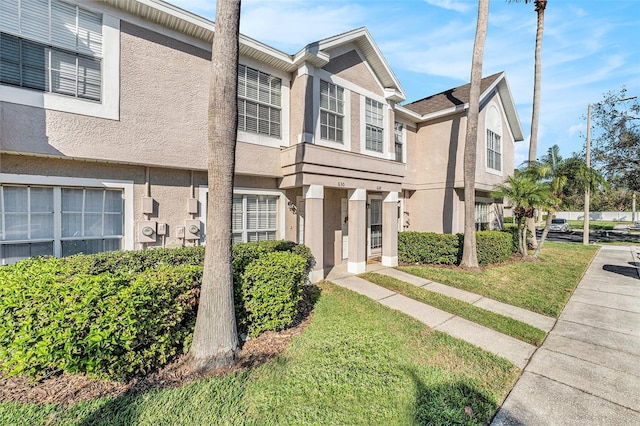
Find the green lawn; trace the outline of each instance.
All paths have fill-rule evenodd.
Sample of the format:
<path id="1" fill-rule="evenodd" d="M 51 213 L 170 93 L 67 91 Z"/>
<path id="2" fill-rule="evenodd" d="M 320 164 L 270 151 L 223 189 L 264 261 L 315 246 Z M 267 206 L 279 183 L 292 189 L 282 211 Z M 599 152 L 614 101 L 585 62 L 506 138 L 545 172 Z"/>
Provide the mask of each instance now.
<path id="1" fill-rule="evenodd" d="M 180 388 L 81 403 L 70 406 L 49 405 L 45 406 L 0 403 L 0 424 L 59 425 L 288 425 L 318 424 L 327 425 L 358 424 L 368 425 L 447 424 L 486 424 L 517 379 L 520 370 L 507 361 L 464 342 L 430 329 L 414 319 L 347 290 L 325 283 L 315 309 L 312 322 L 302 335 L 294 339 L 285 353 L 269 363 L 242 373 L 204 380 Z M 473 417 L 465 415 L 465 407 L 470 407 Z"/>
<path id="2" fill-rule="evenodd" d="M 437 282 L 473 292 L 510 304 L 557 318 L 597 251 L 599 247 L 564 243 L 546 242 L 539 262 L 519 262 L 487 268 L 480 273 L 464 271 L 460 269 L 425 266 L 407 266 L 398 268 L 403 271 Z"/>
<path id="3" fill-rule="evenodd" d="M 404 282 L 388 276 L 372 273 L 360 274 L 362 278 L 400 294 L 479 324 L 528 343 L 539 346 L 547 335 L 544 331 L 522 322 L 472 305 L 466 302 Z"/>

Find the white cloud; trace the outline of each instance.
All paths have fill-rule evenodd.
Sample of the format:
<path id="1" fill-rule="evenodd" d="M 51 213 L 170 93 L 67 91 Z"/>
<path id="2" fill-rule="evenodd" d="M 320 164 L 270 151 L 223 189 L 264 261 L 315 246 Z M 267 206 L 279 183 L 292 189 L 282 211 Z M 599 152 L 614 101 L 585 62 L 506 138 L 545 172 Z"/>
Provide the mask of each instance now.
<path id="1" fill-rule="evenodd" d="M 475 7 L 474 3 L 464 2 L 452 0 L 425 0 L 428 4 L 445 9 L 463 13 L 473 9 Z"/>

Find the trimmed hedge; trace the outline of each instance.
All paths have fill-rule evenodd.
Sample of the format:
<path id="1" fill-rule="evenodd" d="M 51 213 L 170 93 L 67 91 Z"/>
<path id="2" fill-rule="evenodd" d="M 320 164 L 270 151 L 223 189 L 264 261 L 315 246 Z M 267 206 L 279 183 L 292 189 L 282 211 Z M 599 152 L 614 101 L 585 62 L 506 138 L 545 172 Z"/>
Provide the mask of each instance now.
<path id="1" fill-rule="evenodd" d="M 452 234 L 441 234 L 426 232 L 402 232 L 398 234 L 398 255 L 399 261 L 407 263 L 452 265 L 458 263 L 461 255 L 461 248 L 458 235 Z"/>
<path id="2" fill-rule="evenodd" d="M 272 252 L 261 257 L 252 262 L 247 266 L 242 278 L 242 293 L 248 326 L 248 334 L 254 337 L 267 330 L 280 330 L 285 328 L 293 322 L 295 318 L 304 280 L 307 260 L 298 254 L 282 252 Z"/>
<path id="3" fill-rule="evenodd" d="M 0 354 L 1 369 L 10 374 L 23 374 L 37 378 L 64 371 L 115 380 L 124 380 L 160 367 L 188 349 L 194 328 L 202 274 L 203 246 L 173 249 L 154 249 L 132 252 L 115 252 L 59 258 L 27 259 L 14 265 L 0 268 Z M 265 330 L 279 330 L 291 324 L 296 314 L 302 285 L 313 260 L 308 248 L 288 242 L 237 243 L 233 248 L 236 304 L 242 307 L 237 316 L 240 327 L 254 336 Z"/>
<path id="4" fill-rule="evenodd" d="M 478 263 L 483 266 L 491 264 L 503 262 L 510 259 L 515 251 L 514 250 L 512 236 L 509 232 L 495 231 L 480 231 L 476 233 Z M 460 246 L 462 247 L 463 234 L 459 234 L 461 238 Z"/>
<path id="5" fill-rule="evenodd" d="M 398 255 L 399 261 L 405 263 L 455 265 L 459 265 L 462 255 L 464 234 L 441 234 L 425 232 L 403 232 L 398 234 Z M 480 231 L 476 233 L 478 261 L 481 266 L 497 263 L 510 259 L 515 250 L 511 233 L 499 231 Z"/>

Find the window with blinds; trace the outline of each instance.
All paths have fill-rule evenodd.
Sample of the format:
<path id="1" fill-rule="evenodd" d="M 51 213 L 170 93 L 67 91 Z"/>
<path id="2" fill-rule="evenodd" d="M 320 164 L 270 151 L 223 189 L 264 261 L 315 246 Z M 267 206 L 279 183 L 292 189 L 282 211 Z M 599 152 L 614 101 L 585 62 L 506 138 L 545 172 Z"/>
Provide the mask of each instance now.
<path id="1" fill-rule="evenodd" d="M 320 122 L 321 138 L 327 140 L 343 143 L 344 104 L 344 89 L 331 83 L 320 80 Z"/>
<path id="2" fill-rule="evenodd" d="M 0 188 L 0 260 L 3 265 L 14 263 L 24 258 L 47 255 L 67 256 L 78 253 L 94 253 L 121 249 L 122 242 L 124 217 L 122 190 L 91 188 L 71 188 L 3 185 Z"/>
<path id="3" fill-rule="evenodd" d="M 234 195 L 233 201 L 232 220 L 233 242 L 246 242 L 268 240 L 275 240 L 277 235 L 277 210 L 278 196 L 256 195 Z"/>
<path id="4" fill-rule="evenodd" d="M 281 79 L 246 66 L 238 65 L 238 130 L 276 137 L 281 137 Z"/>
<path id="5" fill-rule="evenodd" d="M 489 230 L 489 204 L 483 203 L 475 203 L 475 227 L 477 231 L 485 230 Z"/>
<path id="6" fill-rule="evenodd" d="M 383 104 L 367 97 L 365 107 L 366 135 L 366 149 L 369 150 L 381 153 L 383 152 Z"/>
<path id="7" fill-rule="evenodd" d="M 102 16 L 85 10 L 77 6 L 54 0 L 0 0 L 0 83 L 31 89 L 91 100 L 100 101 L 102 77 L 101 68 L 102 46 Z"/>
<path id="8" fill-rule="evenodd" d="M 487 129 L 487 167 L 494 170 L 501 171 L 501 137 L 497 134 L 491 130 Z"/>

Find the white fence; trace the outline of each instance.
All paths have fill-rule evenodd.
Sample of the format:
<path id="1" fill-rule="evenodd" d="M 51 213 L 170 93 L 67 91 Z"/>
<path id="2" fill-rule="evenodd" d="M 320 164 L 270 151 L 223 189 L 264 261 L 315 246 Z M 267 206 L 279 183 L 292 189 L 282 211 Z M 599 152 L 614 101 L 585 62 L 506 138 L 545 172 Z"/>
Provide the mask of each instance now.
<path id="1" fill-rule="evenodd" d="M 595 221 L 601 220 L 606 221 L 633 222 L 632 213 L 631 211 L 626 212 L 589 212 L 589 219 Z M 570 220 L 584 220 L 584 211 L 581 212 L 557 212 L 555 215 L 556 218 L 562 218 Z M 636 212 L 636 220 L 640 220 L 640 212 Z"/>

